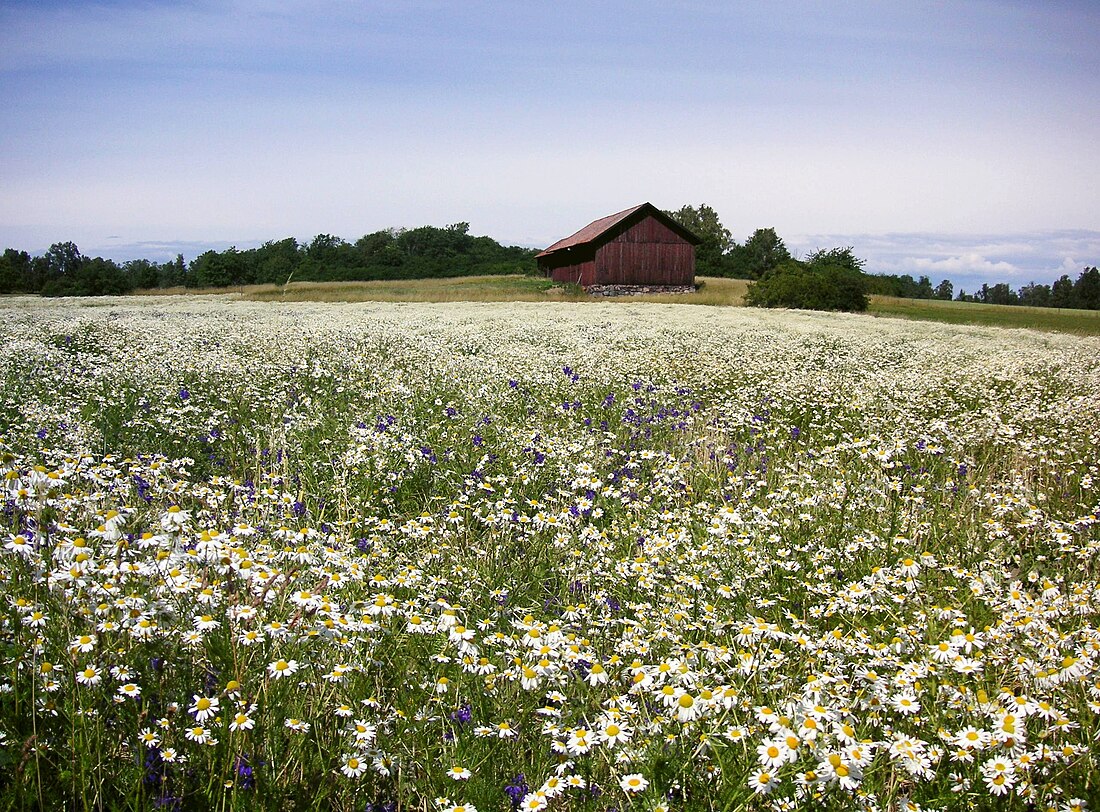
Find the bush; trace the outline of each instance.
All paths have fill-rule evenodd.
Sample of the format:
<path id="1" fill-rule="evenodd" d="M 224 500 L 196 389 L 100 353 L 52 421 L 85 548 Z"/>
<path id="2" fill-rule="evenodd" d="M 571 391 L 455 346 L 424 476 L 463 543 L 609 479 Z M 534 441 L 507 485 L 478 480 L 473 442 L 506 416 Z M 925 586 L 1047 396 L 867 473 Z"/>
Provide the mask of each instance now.
<path id="1" fill-rule="evenodd" d="M 806 263 L 790 260 L 768 271 L 756 282 L 750 285 L 744 301 L 749 305 L 761 307 L 780 307 L 819 310 L 863 312 L 869 305 L 866 277 L 857 269 L 842 264 L 824 261 Z"/>

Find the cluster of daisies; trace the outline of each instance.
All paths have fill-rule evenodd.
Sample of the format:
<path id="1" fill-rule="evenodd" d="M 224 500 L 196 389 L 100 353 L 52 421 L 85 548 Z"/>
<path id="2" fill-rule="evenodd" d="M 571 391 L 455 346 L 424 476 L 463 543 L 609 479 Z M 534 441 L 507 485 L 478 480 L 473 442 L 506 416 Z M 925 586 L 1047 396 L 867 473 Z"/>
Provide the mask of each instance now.
<path id="1" fill-rule="evenodd" d="M 794 808 L 949 809 L 999 802 L 1011 808 L 1086 809 L 1100 712 L 1100 497 L 1096 492 L 1100 367 L 1095 340 L 803 315 L 635 306 L 298 306 L 283 308 L 184 299 L 170 304 L 34 305 L 3 321 L 0 475 L 3 484 L 0 739 L 23 754 L 23 767 L 0 767 L 15 801 L 54 791 L 67 803 L 86 790 L 59 780 L 73 750 L 91 786 L 110 786 L 157 803 L 281 804 L 304 797 L 335 806 L 429 805 L 439 810 Z"/>

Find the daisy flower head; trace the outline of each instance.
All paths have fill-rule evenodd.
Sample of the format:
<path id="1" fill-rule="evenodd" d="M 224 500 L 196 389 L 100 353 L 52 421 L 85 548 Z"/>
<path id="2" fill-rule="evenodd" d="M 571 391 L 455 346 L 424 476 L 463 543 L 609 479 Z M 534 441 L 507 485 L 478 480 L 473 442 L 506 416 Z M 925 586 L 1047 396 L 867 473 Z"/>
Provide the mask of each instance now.
<path id="1" fill-rule="evenodd" d="M 193 703 L 189 710 L 197 722 L 203 722 L 212 717 L 216 716 L 219 710 L 219 706 L 220 700 L 216 697 L 204 697 L 197 695 L 193 695 Z"/>
<path id="2" fill-rule="evenodd" d="M 989 792 L 996 796 L 1006 795 L 1011 791 L 1016 782 L 1016 776 L 1014 766 L 1009 762 L 1002 761 L 998 759 L 991 759 L 981 766 L 983 780 Z"/>
<path id="3" fill-rule="evenodd" d="M 847 760 L 843 754 L 834 752 L 827 755 L 825 759 L 819 764 L 817 772 L 826 780 L 837 780 L 844 789 L 855 789 L 862 777 L 862 773 L 859 765 Z"/>
<path id="4" fill-rule="evenodd" d="M 203 641 L 203 633 L 198 630 L 187 630 L 182 633 L 180 638 L 184 645 L 190 647 L 194 647 L 200 645 Z"/>
<path id="5" fill-rule="evenodd" d="M 898 570 L 901 574 L 908 577 L 914 577 L 921 571 L 920 563 L 911 558 L 906 558 L 899 562 Z"/>
<path id="6" fill-rule="evenodd" d="M 683 692 L 676 701 L 676 718 L 682 723 L 686 723 L 694 720 L 699 717 L 702 710 L 702 706 L 698 699 L 688 692 Z"/>
<path id="7" fill-rule="evenodd" d="M 366 746 L 371 744 L 374 740 L 377 730 L 376 726 L 362 719 L 356 719 L 349 727 L 352 736 L 357 744 L 361 746 Z"/>
<path id="8" fill-rule="evenodd" d="M 295 660 L 278 659 L 272 662 L 267 666 L 267 670 L 270 675 L 277 679 L 289 676 L 295 673 L 300 667 L 299 663 Z"/>
<path id="9" fill-rule="evenodd" d="M 992 737 L 989 732 L 971 726 L 967 726 L 958 732 L 952 739 L 952 743 L 959 747 L 967 749 L 982 749 L 988 744 Z"/>
<path id="10" fill-rule="evenodd" d="M 134 683 L 126 683 L 118 688 L 118 694 L 128 698 L 137 698 L 141 696 L 141 687 Z"/>
<path id="11" fill-rule="evenodd" d="M 998 716 L 992 732 L 992 738 L 999 743 L 1003 744 L 1015 739 L 1020 739 L 1024 737 L 1025 733 L 1025 729 L 1024 720 L 1018 715 L 1011 713 L 1005 713 Z"/>
<path id="12" fill-rule="evenodd" d="M 597 732 L 600 740 L 610 746 L 627 742 L 632 734 L 631 730 L 621 725 L 617 720 L 609 719 L 605 719 Z"/>
<path id="13" fill-rule="evenodd" d="M 342 773 L 349 778 L 358 778 L 366 772 L 368 765 L 366 761 L 358 754 L 351 754 L 344 757 L 340 768 Z"/>
<path id="14" fill-rule="evenodd" d="M 642 775 L 638 773 L 625 775 L 619 779 L 620 789 L 629 794 L 642 793 L 649 785 L 649 781 Z"/>
<path id="15" fill-rule="evenodd" d="M 608 671 L 599 663 L 593 663 L 584 679 L 593 687 L 607 683 L 609 679 Z"/>
<path id="16" fill-rule="evenodd" d="M 766 768 L 760 768 L 753 773 L 749 780 L 749 786 L 755 793 L 764 795 L 768 794 L 774 789 L 778 782 L 777 778 L 774 772 Z"/>
<path id="17" fill-rule="evenodd" d="M 586 753 L 592 749 L 596 744 L 595 737 L 592 732 L 584 728 L 578 728 L 571 731 L 566 745 L 568 752 L 573 755 L 580 755 Z"/>
<path id="18" fill-rule="evenodd" d="M 77 672 L 76 678 L 81 684 L 93 687 L 101 682 L 102 676 L 100 670 L 93 665 L 89 665 Z"/>
<path id="19" fill-rule="evenodd" d="M 540 812 L 548 807 L 549 799 L 543 791 L 530 793 L 523 798 L 518 808 L 524 812 Z"/>
<path id="20" fill-rule="evenodd" d="M 774 709 L 769 706 L 759 706 L 754 709 L 754 714 L 759 722 L 770 726 L 776 723 L 779 719 L 779 715 Z"/>
<path id="21" fill-rule="evenodd" d="M 564 792 L 566 788 L 566 783 L 559 775 L 554 775 L 547 778 L 540 789 L 546 794 L 548 798 L 552 798 L 556 797 Z"/>
<path id="22" fill-rule="evenodd" d="M 196 725 L 187 729 L 185 735 L 188 740 L 195 742 L 199 744 L 208 745 L 212 746 L 217 744 L 217 740 L 213 737 L 211 732 L 202 725 Z"/>
<path id="23" fill-rule="evenodd" d="M 447 770 L 447 775 L 454 780 L 467 780 L 472 776 L 470 770 L 462 766 L 456 765 Z"/>
<path id="24" fill-rule="evenodd" d="M 70 644 L 70 652 L 74 652 L 86 653 L 92 651 L 95 647 L 97 643 L 97 639 L 96 635 L 83 635 L 75 638 Z"/>
<path id="25" fill-rule="evenodd" d="M 766 739 L 757 748 L 758 760 L 762 767 L 776 770 L 786 763 L 794 753 L 787 745 L 785 741 L 777 739 Z"/>
<path id="26" fill-rule="evenodd" d="M 236 713 L 230 724 L 230 730 L 235 731 L 250 730 L 254 728 L 255 724 L 255 720 L 245 713 Z"/>
<path id="27" fill-rule="evenodd" d="M 909 715 L 917 713 L 921 707 L 920 703 L 915 695 L 909 692 L 904 692 L 895 696 L 892 703 L 896 710 L 903 714 Z"/>
<path id="28" fill-rule="evenodd" d="M 160 743 L 160 737 L 151 728 L 143 728 L 139 734 L 139 740 L 143 746 L 150 748 L 157 747 Z"/>

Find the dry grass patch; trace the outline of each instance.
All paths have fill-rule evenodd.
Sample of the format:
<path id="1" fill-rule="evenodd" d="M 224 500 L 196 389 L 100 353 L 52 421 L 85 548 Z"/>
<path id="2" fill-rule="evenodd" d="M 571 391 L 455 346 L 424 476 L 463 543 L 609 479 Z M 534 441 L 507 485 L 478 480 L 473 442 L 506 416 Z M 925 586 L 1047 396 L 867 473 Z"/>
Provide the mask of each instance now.
<path id="1" fill-rule="evenodd" d="M 620 297 L 592 297 L 576 286 L 562 286 L 542 277 L 519 275 L 490 275 L 428 279 L 330 282 L 293 282 L 287 285 L 268 284 L 239 286 L 231 288 L 174 288 L 139 290 L 134 295 L 160 296 L 165 295 L 219 295 L 254 301 L 309 302 L 458 302 L 560 301 L 581 302 L 606 301 L 651 302 L 721 306 L 740 305 L 748 285 L 747 281 L 716 278 L 699 278 L 700 290 L 690 294 L 661 294 Z"/>

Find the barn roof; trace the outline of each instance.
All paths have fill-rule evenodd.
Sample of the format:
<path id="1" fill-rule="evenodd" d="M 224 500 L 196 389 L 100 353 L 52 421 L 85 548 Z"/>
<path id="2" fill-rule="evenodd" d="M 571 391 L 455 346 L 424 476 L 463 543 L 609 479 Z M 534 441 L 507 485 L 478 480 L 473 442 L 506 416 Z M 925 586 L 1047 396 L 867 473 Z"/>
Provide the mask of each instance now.
<path id="1" fill-rule="evenodd" d="M 535 256 L 540 257 L 560 251 L 594 242 L 628 220 L 634 219 L 641 220 L 647 215 L 655 217 L 686 240 L 696 245 L 701 241 L 696 235 L 650 203 L 646 202 L 617 213 L 595 220 L 572 235 L 556 242 Z"/>

